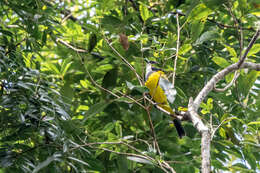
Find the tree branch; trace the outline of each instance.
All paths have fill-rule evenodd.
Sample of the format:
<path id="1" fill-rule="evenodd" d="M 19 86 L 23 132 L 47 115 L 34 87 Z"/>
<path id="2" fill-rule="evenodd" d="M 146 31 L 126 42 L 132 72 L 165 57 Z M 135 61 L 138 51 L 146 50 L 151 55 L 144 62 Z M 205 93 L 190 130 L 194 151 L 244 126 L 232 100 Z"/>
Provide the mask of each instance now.
<path id="1" fill-rule="evenodd" d="M 82 49 L 76 48 L 71 45 L 67 42 L 59 38 L 57 38 L 56 41 L 60 43 L 73 50 L 79 53 L 88 53 L 88 51 L 84 49 Z"/>
<path id="2" fill-rule="evenodd" d="M 212 77 L 210 81 L 208 81 L 208 82 L 200 92 L 197 96 L 194 101 L 194 109 L 197 113 L 198 107 L 199 109 L 200 104 L 209 93 L 214 87 L 216 84 L 218 82 L 228 74 L 242 67 L 245 68 L 245 64 L 244 66 L 243 64 L 246 58 L 248 53 L 257 39 L 260 33 L 260 32 L 259 28 L 251 40 L 241 59 L 236 63 L 229 66 L 219 72 Z"/>
<path id="3" fill-rule="evenodd" d="M 176 16 L 177 24 L 177 38 L 176 53 L 174 63 L 174 68 L 172 82 L 173 88 L 175 84 L 176 69 L 177 65 L 177 61 L 179 52 L 180 36 L 180 29 L 179 20 L 179 16 L 177 12 Z"/>
<path id="4" fill-rule="evenodd" d="M 201 149 L 202 167 L 201 172 L 204 173 L 209 173 L 210 171 L 210 143 L 211 137 L 209 128 L 203 123 L 197 112 L 194 107 L 193 99 L 191 98 L 190 97 L 188 108 L 188 113 L 190 118 L 192 122 L 194 127 L 199 131 L 202 136 L 201 143 Z"/>

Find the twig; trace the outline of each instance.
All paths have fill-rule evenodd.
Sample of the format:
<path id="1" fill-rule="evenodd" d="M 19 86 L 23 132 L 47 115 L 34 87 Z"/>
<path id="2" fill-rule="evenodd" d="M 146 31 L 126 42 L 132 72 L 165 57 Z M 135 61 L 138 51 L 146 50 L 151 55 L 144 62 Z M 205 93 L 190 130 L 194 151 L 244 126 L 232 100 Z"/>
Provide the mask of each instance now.
<path id="1" fill-rule="evenodd" d="M 22 40 L 15 45 L 15 48 L 19 47 L 18 46 L 22 44 L 22 42 L 26 41 L 27 38 L 23 38 Z M 8 49 L 8 51 L 4 54 L 7 55 L 10 53 L 11 53 L 12 49 Z"/>
<path id="2" fill-rule="evenodd" d="M 121 142 L 102 142 L 90 143 L 86 143 L 83 145 L 78 146 L 74 148 L 73 149 L 73 150 L 78 148 L 80 147 L 87 146 L 91 148 L 99 149 L 113 153 L 117 153 L 115 154 L 130 156 L 139 158 L 151 161 L 153 163 L 157 163 L 154 165 L 160 168 L 165 172 L 168 173 L 167 169 L 171 171 L 169 172 L 175 173 L 175 172 L 172 167 L 171 167 L 164 161 L 157 160 L 145 154 L 134 147 L 124 142 L 120 141 Z M 92 145 L 97 145 L 99 144 L 112 144 L 110 145 L 118 144 L 122 144 L 127 146 L 133 150 L 141 154 L 130 153 L 124 152 L 120 152 L 112 150 L 107 148 L 101 147 L 96 147 Z"/>
<path id="3" fill-rule="evenodd" d="M 62 19 L 61 24 L 63 23 L 72 16 L 72 13 L 70 11 L 69 14 L 68 14 Z"/>
<path id="4" fill-rule="evenodd" d="M 253 37 L 250 42 L 246 50 L 245 51 L 245 52 L 241 58 L 240 59 L 238 63 L 238 68 L 242 65 L 246 58 L 250 50 L 256 41 L 260 33 L 260 29 L 258 27 L 258 29 Z"/>
<path id="5" fill-rule="evenodd" d="M 241 74 L 237 71 L 236 71 L 233 78 L 231 82 L 223 88 L 216 88 L 214 85 L 214 91 L 219 92 L 224 92 L 225 91 L 232 86 L 239 76 Z"/>
<path id="6" fill-rule="evenodd" d="M 211 136 L 211 140 L 212 140 L 217 130 L 228 120 L 233 118 L 234 117 L 231 117 L 227 118 L 223 120 L 222 121 L 213 131 Z"/>
<path id="7" fill-rule="evenodd" d="M 149 107 L 147 107 L 146 110 L 148 116 L 149 122 L 150 127 L 154 143 L 155 147 L 157 150 L 159 155 L 161 156 L 161 152 L 158 144 L 156 135 L 152 121 L 149 109 Z"/>
<path id="8" fill-rule="evenodd" d="M 126 59 L 127 58 L 125 58 L 113 47 L 105 36 L 104 37 L 104 38 L 108 45 L 121 59 L 135 74 L 140 84 L 141 85 L 142 85 L 142 81 L 140 76 L 138 74 L 135 69 Z"/>
<path id="9" fill-rule="evenodd" d="M 236 28 L 236 26 L 233 26 L 220 23 L 212 19 L 208 19 L 206 20 L 212 23 L 215 23 L 218 27 L 222 29 L 227 28 Z M 255 31 L 254 28 L 248 28 L 242 27 L 243 30 Z"/>
<path id="10" fill-rule="evenodd" d="M 144 109 L 146 109 L 146 107 L 140 103 L 139 104 L 138 100 L 136 100 L 133 98 L 125 94 L 118 90 L 115 90 L 122 95 L 122 96 L 127 98 L 131 100 L 135 103 L 137 104 Z"/>
<path id="11" fill-rule="evenodd" d="M 176 50 L 176 54 L 174 62 L 174 68 L 172 82 L 173 88 L 175 84 L 175 80 L 176 72 L 177 62 L 179 51 L 180 34 L 179 18 L 179 15 L 177 12 L 176 16 L 177 24 L 177 41 Z"/>
<path id="12" fill-rule="evenodd" d="M 243 32 L 242 27 L 239 23 L 236 17 L 232 11 L 231 7 L 230 6 L 232 6 L 229 2 L 229 6 L 230 7 L 227 7 L 230 13 L 230 14 L 235 22 L 235 26 L 236 24 L 238 34 L 240 34 L 239 37 L 240 52 L 240 59 L 242 58 L 243 44 Z"/>
<path id="13" fill-rule="evenodd" d="M 60 43 L 73 50 L 79 53 L 88 53 L 88 51 L 84 49 L 82 49 L 76 48 L 71 45 L 65 41 L 59 38 L 57 38 L 56 41 Z"/>

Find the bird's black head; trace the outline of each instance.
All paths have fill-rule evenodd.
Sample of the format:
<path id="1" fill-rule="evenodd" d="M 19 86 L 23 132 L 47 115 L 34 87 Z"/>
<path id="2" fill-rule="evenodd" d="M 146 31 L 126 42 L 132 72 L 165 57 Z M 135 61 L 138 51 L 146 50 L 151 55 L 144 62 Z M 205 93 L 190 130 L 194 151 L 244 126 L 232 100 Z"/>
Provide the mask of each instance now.
<path id="1" fill-rule="evenodd" d="M 155 61 L 151 61 L 146 58 L 145 57 L 145 62 L 148 64 L 157 64 L 159 63 Z"/>

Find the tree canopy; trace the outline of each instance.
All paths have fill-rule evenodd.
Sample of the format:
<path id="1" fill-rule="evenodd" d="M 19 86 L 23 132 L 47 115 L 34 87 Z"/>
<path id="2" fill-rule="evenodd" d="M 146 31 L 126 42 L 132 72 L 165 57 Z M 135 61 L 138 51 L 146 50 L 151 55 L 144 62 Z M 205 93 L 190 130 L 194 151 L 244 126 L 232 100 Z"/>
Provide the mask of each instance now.
<path id="1" fill-rule="evenodd" d="M 95 1 L 73 0 L 1 0 L 0 5 L 0 128 L 0 172 L 63 172 L 175 172 L 179 173 L 220 172 L 260 172 L 260 80 L 260 52 L 259 29 L 260 5 L 254 0 L 137 0 L 99 0 Z M 158 62 L 157 67 L 162 69 L 177 90 L 177 96 L 173 105 L 176 115 L 170 115 L 156 106 L 147 93 L 148 89 L 144 86 L 145 58 Z M 180 140 L 172 122 L 172 116 L 181 120 L 187 135 Z"/>

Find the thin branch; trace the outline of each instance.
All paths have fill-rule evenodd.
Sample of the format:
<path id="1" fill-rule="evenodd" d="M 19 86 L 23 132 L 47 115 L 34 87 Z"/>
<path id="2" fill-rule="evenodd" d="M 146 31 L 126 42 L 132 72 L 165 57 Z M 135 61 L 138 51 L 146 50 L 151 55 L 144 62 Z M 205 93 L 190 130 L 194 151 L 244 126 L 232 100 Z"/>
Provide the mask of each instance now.
<path id="1" fill-rule="evenodd" d="M 76 149 L 80 147 L 87 146 L 91 148 L 98 149 L 99 149 L 113 153 L 117 153 L 115 154 L 130 156 L 139 158 L 151 161 L 153 163 L 157 163 L 154 165 L 160 168 L 166 173 L 168 173 L 167 169 L 170 170 L 171 173 L 175 173 L 174 169 L 170 166 L 164 161 L 157 160 L 145 154 L 134 147 L 122 141 L 118 141 L 120 142 L 104 142 L 88 143 L 84 143 L 84 145 L 81 145 L 74 148 L 72 148 L 72 150 Z M 121 144 L 125 145 L 129 148 L 141 154 L 130 153 L 124 152 L 120 152 L 112 150 L 107 148 L 101 147 L 96 147 L 92 145 L 99 145 L 102 144 L 109 144 L 114 145 Z"/>
<path id="2" fill-rule="evenodd" d="M 15 49 L 16 48 L 20 45 L 23 44 L 21 43 L 27 40 L 27 38 L 23 38 L 22 40 L 15 45 Z M 7 55 L 12 52 L 12 49 L 8 49 L 8 51 L 4 54 Z"/>
<path id="3" fill-rule="evenodd" d="M 157 150 L 159 155 L 161 156 L 161 152 L 159 146 L 159 144 L 158 144 L 156 135 L 152 121 L 149 109 L 149 107 L 147 107 L 146 110 L 148 116 L 149 122 L 150 127 L 154 143 L 155 147 Z"/>
<path id="4" fill-rule="evenodd" d="M 174 62 L 174 68 L 172 82 L 173 88 L 175 84 L 176 69 L 177 65 L 177 61 L 179 52 L 180 36 L 180 31 L 179 20 L 179 16 L 177 12 L 176 16 L 177 24 L 177 41 L 176 50 L 176 54 Z"/>
<path id="5" fill-rule="evenodd" d="M 72 16 L 72 13 L 70 11 L 69 14 L 68 14 L 62 19 L 61 24 L 63 23 Z"/>
<path id="6" fill-rule="evenodd" d="M 232 86 L 233 86 L 234 82 L 236 81 L 240 74 L 238 71 L 236 71 L 233 78 L 231 82 L 223 88 L 216 88 L 214 85 L 214 91 L 219 92 L 224 92 L 225 91 Z"/>
<path id="7" fill-rule="evenodd" d="M 216 132 L 227 120 L 232 119 L 234 118 L 232 117 L 228 117 L 230 118 L 227 118 L 221 121 L 221 122 L 213 131 L 211 136 L 211 140 L 213 140 L 213 138 Z"/>
<path id="8" fill-rule="evenodd" d="M 58 42 L 73 50 L 79 53 L 88 53 L 88 51 L 84 49 L 82 49 L 76 48 L 71 45 L 67 42 L 59 38 L 58 39 L 57 37 L 56 42 Z"/>
<path id="9" fill-rule="evenodd" d="M 253 37 L 250 42 L 246 50 L 245 51 L 245 52 L 241 58 L 238 63 L 238 67 L 240 67 L 242 65 L 246 58 L 250 50 L 256 41 L 258 37 L 260 34 L 260 30 L 258 27 L 258 29 Z"/>
<path id="10" fill-rule="evenodd" d="M 222 29 L 227 28 L 234 28 L 235 30 L 236 26 L 234 26 L 223 24 L 212 19 L 208 19 L 206 20 L 212 23 L 215 23 L 218 27 Z M 242 27 L 240 28 L 244 30 L 255 31 L 254 28 L 251 27 L 249 28 Z"/>
<path id="11" fill-rule="evenodd" d="M 227 7 L 229 11 L 230 14 L 235 22 L 235 26 L 237 27 L 237 31 L 239 35 L 239 39 L 240 51 L 240 59 L 242 58 L 243 44 L 243 32 L 242 27 L 239 23 L 238 20 L 232 11 L 232 6 L 229 2 L 229 7 Z"/>
<path id="12" fill-rule="evenodd" d="M 142 85 L 142 81 L 140 76 L 139 75 L 136 71 L 136 69 L 125 59 L 127 58 L 125 58 L 113 47 L 105 36 L 104 37 L 104 38 L 108 45 L 121 59 L 135 74 L 140 84 L 141 85 Z"/>
<path id="13" fill-rule="evenodd" d="M 135 103 L 137 104 L 144 109 L 146 109 L 146 107 L 140 103 L 139 104 L 138 100 L 136 100 L 133 98 L 125 94 L 118 90 L 115 90 L 122 95 L 122 96 L 127 98 L 131 100 Z"/>

